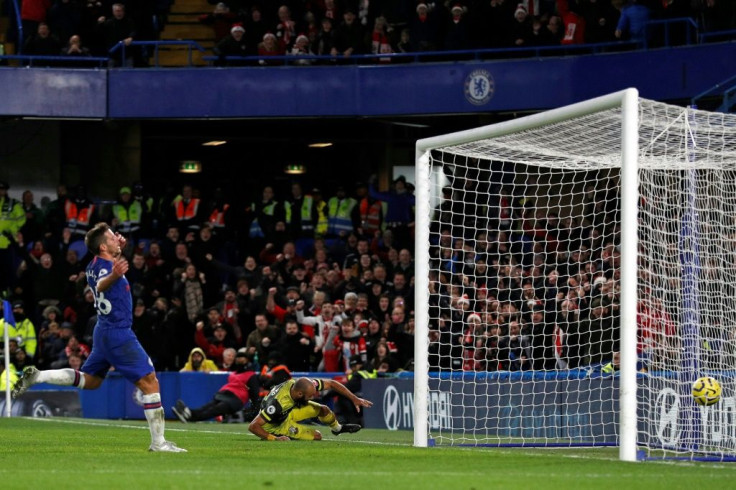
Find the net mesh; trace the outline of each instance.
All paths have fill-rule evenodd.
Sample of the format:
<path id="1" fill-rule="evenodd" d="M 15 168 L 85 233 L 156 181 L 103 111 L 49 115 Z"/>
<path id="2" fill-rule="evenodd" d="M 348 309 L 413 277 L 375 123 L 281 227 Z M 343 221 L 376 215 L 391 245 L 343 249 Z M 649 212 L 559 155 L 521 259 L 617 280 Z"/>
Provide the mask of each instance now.
<path id="1" fill-rule="evenodd" d="M 506 445 L 614 445 L 618 443 L 618 368 L 620 329 L 621 157 L 622 110 L 611 109 L 532 129 L 432 150 L 430 194 L 434 209 L 430 220 L 429 309 L 429 436 L 436 444 Z M 638 444 L 652 455 L 663 453 L 733 455 L 736 444 L 736 411 L 733 389 L 736 349 L 736 115 L 700 111 L 644 100 L 639 100 L 639 187 L 637 327 Z M 693 380 L 710 374 L 722 384 L 722 400 L 708 408 L 696 406 L 689 391 Z"/>

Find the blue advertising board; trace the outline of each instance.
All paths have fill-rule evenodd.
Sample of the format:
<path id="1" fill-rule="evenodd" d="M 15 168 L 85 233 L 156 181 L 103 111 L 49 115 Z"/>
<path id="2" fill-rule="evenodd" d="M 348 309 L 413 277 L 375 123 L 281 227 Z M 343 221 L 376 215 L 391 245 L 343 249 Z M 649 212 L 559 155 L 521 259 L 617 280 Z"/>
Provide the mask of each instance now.
<path id="1" fill-rule="evenodd" d="M 582 371 L 535 373 L 481 373 L 480 377 L 468 372 L 429 380 L 429 433 L 435 437 L 450 433 L 481 434 L 485 438 L 501 441 L 526 440 L 565 441 L 570 443 L 617 444 L 618 430 L 618 378 Z M 706 452 L 736 449 L 736 388 L 733 374 L 721 373 L 722 398 L 717 404 L 707 407 L 697 405 L 689 394 L 689 383 L 683 387 L 678 379 L 665 373 L 657 376 L 639 375 L 637 392 L 639 444 L 652 448 Z M 374 402 L 374 407 L 364 411 L 365 427 L 395 430 L 414 428 L 414 382 L 411 377 L 401 378 L 382 378 L 363 381 L 363 396 Z"/>
<path id="2" fill-rule="evenodd" d="M 562 57 L 390 65 L 206 68 L 146 70 L 115 70 L 110 73 L 110 92 L 109 118 L 198 117 L 234 118 L 247 117 L 317 117 L 447 114 L 545 109 L 563 106 L 630 87 L 638 88 L 642 97 L 658 100 L 688 99 L 733 75 L 733 62 L 736 58 L 736 42 L 645 51 Z"/>
<path id="3" fill-rule="evenodd" d="M 91 69 L 35 68 L 18 68 L 0 67 L 0 85 L 2 93 L 0 97 L 0 115 L 66 118 L 103 118 L 108 116 L 107 70 Z"/>
<path id="4" fill-rule="evenodd" d="M 488 113 L 500 111 L 533 111 L 559 107 L 630 87 L 638 88 L 642 97 L 658 100 L 687 100 L 732 76 L 736 50 L 736 42 L 651 50 L 571 56 L 551 56 L 516 59 L 374 65 L 325 66 L 213 67 L 130 69 L 81 69 L 0 67 L 0 87 L 4 88 L 0 102 L 0 116 L 23 116 L 77 118 L 189 118 L 342 117 Z"/>
<path id="5" fill-rule="evenodd" d="M 430 379 L 429 392 L 429 428 L 439 433 L 444 431 L 472 433 L 482 432 L 486 437 L 565 440 L 573 440 L 583 442 L 616 443 L 617 378 L 522 379 L 502 378 L 487 376 L 468 382 L 446 379 Z M 384 378 L 363 382 L 364 396 L 374 402 L 374 409 L 364 411 L 365 427 L 389 429 L 413 429 L 414 388 L 412 379 Z"/>

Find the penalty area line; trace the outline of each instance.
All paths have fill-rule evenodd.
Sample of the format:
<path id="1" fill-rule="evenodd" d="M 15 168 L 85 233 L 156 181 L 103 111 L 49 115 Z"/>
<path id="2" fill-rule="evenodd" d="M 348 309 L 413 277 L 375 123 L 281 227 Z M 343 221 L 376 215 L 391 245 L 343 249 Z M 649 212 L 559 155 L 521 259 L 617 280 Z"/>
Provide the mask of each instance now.
<path id="1" fill-rule="evenodd" d="M 145 430 L 149 430 L 147 425 L 145 425 L 141 419 L 141 425 L 136 425 L 121 423 L 115 420 L 94 422 L 85 420 L 77 420 L 55 417 L 19 417 L 28 420 L 36 422 L 65 424 L 72 425 L 81 425 L 89 427 L 106 427 L 126 429 Z M 392 442 L 374 441 L 359 439 L 350 439 L 326 436 L 328 437 L 323 437 L 322 442 L 331 443 L 354 444 L 361 444 L 375 446 L 413 447 L 410 443 Z M 201 429 L 173 427 L 167 424 L 166 427 L 166 432 L 184 432 L 202 434 L 210 434 L 257 437 L 248 431 L 240 432 L 235 432 L 220 430 Z M 329 427 L 324 427 L 323 430 L 329 431 Z"/>
<path id="2" fill-rule="evenodd" d="M 108 422 L 100 421 L 96 422 L 92 421 L 66 419 L 51 417 L 21 417 L 23 419 L 46 423 L 55 423 L 73 425 L 79 425 L 93 427 L 99 427 L 118 428 L 140 430 L 149 430 L 148 425 L 135 425 L 122 423 L 112 420 Z M 322 438 L 322 442 L 331 443 L 358 444 L 384 446 L 413 447 L 406 443 L 388 442 L 330 437 L 326 438 Z M 245 432 L 237 432 L 201 429 L 172 427 L 167 424 L 166 432 L 195 433 L 257 437 L 246 430 Z"/>
<path id="3" fill-rule="evenodd" d="M 131 429 L 149 431 L 148 425 L 134 425 L 122 423 L 118 423 L 112 420 L 108 422 L 101 421 L 97 422 L 81 420 L 75 420 L 50 417 L 21 417 L 21 418 L 38 422 L 88 426 L 93 427 L 101 427 Z M 167 425 L 165 431 L 170 432 L 200 433 L 221 435 L 248 436 L 257 437 L 248 431 L 242 432 L 221 431 L 215 430 L 172 427 Z M 323 438 L 322 441 L 327 442 L 390 446 L 405 446 L 410 447 L 410 444 L 351 439 L 331 438 Z"/>
<path id="4" fill-rule="evenodd" d="M 21 417 L 27 420 L 31 420 L 36 421 L 50 423 L 54 422 L 62 424 L 79 425 L 97 427 L 119 428 L 143 430 L 149 431 L 148 425 L 134 425 L 115 423 L 92 422 L 79 420 L 74 420 L 55 418 L 25 417 Z M 166 426 L 166 432 L 178 432 L 201 433 L 224 435 L 235 435 L 239 436 L 246 435 L 253 435 L 239 432 L 217 431 L 202 429 L 186 429 Z"/>

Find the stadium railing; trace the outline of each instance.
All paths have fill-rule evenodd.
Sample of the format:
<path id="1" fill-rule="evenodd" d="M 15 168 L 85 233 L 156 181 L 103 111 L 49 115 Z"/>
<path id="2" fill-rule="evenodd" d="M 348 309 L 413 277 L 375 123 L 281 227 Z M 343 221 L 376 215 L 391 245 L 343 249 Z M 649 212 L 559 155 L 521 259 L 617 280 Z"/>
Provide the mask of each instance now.
<path id="1" fill-rule="evenodd" d="M 21 40 L 25 39 L 24 37 L 22 21 L 21 17 L 20 0 L 12 0 L 13 4 L 13 9 L 15 14 L 17 26 L 17 39 Z M 22 53 L 22 41 L 17 43 L 17 53 L 20 54 Z"/>
<path id="2" fill-rule="evenodd" d="M 145 59 L 152 57 L 154 66 L 159 66 L 159 51 L 162 46 L 187 46 L 188 65 L 192 67 L 192 53 L 195 49 L 203 53 L 207 50 L 194 40 L 164 40 L 162 41 L 134 41 L 127 45 L 121 41 L 109 50 L 109 57 L 76 56 L 45 56 L 21 54 L 0 56 L 0 61 L 6 60 L 10 61 L 14 60 L 19 61 L 22 66 L 67 67 L 106 67 L 111 59 L 119 54 L 124 59 L 126 55 L 126 50 L 136 46 L 143 49 L 152 48 L 152 55 L 144 54 Z"/>
<path id="3" fill-rule="evenodd" d="M 352 55 L 348 57 L 327 55 L 295 55 L 291 54 L 269 56 L 265 55 L 241 56 L 204 56 L 203 60 L 211 62 L 226 61 L 248 64 L 281 65 L 301 64 L 305 61 L 315 61 L 321 64 L 369 64 L 393 61 L 408 63 L 415 63 L 425 61 L 476 61 L 492 59 L 537 58 L 548 56 L 556 56 L 605 53 L 610 52 L 630 51 L 639 48 L 643 43 L 633 41 L 620 41 L 605 43 L 574 45 L 564 45 L 521 47 L 442 51 L 429 51 L 405 53 L 387 53 Z"/>
<path id="4" fill-rule="evenodd" d="M 685 37 L 684 44 L 689 45 L 699 40 L 699 35 L 700 27 L 696 21 L 689 17 L 681 17 L 683 18 L 661 19 L 650 20 L 646 23 L 645 30 L 645 34 L 644 49 L 650 48 L 654 38 L 663 44 L 656 43 L 656 46 L 669 47 L 678 41 L 672 38 L 677 34 L 673 34 L 673 30 L 683 29 Z M 655 35 L 661 27 L 662 33 L 661 37 Z"/>
<path id="5" fill-rule="evenodd" d="M 0 60 L 18 61 L 20 65 L 27 67 L 61 67 L 70 68 L 74 67 L 79 68 L 92 68 L 96 67 L 101 68 L 106 67 L 109 57 L 76 56 L 52 56 L 30 55 L 17 54 L 15 55 L 8 55 L 0 56 Z"/>
<path id="6" fill-rule="evenodd" d="M 705 44 L 715 42 L 727 41 L 736 39 L 736 29 L 732 29 L 730 30 L 723 30 L 707 32 L 701 32 L 699 35 L 699 44 Z"/>
<path id="7" fill-rule="evenodd" d="M 736 104 L 736 75 L 731 77 L 716 84 L 710 88 L 698 94 L 691 99 L 691 106 L 700 108 L 700 102 L 704 99 L 711 97 L 722 97 L 722 102 L 719 108 L 715 110 L 722 112 L 729 112 Z"/>
<path id="8" fill-rule="evenodd" d="M 121 56 L 124 60 L 126 56 L 126 50 L 132 47 L 139 47 L 143 49 L 149 48 L 153 48 L 153 55 L 143 56 L 146 58 L 153 56 L 153 65 L 159 67 L 159 51 L 162 46 L 187 46 L 187 52 L 188 66 L 192 66 L 192 55 L 193 49 L 204 53 L 206 50 L 197 42 L 193 40 L 159 40 L 157 41 L 133 41 L 128 45 L 121 41 L 111 48 L 108 53 L 111 57 L 116 56 L 119 51 Z"/>

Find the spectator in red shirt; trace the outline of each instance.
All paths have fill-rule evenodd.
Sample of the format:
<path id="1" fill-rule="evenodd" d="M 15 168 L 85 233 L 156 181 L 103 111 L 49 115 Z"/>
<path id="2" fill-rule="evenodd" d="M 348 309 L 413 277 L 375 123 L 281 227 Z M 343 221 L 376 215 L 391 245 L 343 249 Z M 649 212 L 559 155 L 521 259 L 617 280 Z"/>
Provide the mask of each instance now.
<path id="1" fill-rule="evenodd" d="M 86 360 L 89 357 L 90 351 L 89 347 L 85 344 L 81 343 L 76 336 L 71 336 L 67 342 L 67 345 L 65 349 L 64 354 L 62 354 L 62 359 L 65 357 L 68 363 L 69 358 L 73 356 L 77 356 L 82 359 L 82 361 Z"/>
<path id="2" fill-rule="evenodd" d="M 286 303 L 286 307 L 284 308 L 278 305 L 275 300 L 275 296 L 278 291 L 277 287 L 273 287 L 268 289 L 268 295 L 266 301 L 266 311 L 274 317 L 278 325 L 283 325 L 288 318 L 296 315 L 296 305 L 300 297 L 299 290 L 294 287 L 289 287 L 286 292 L 285 299 Z"/>
<path id="3" fill-rule="evenodd" d="M 371 52 L 374 54 L 378 54 L 393 53 L 393 49 L 390 42 L 387 31 L 387 22 L 384 16 L 380 16 L 375 19 L 374 27 L 371 36 Z M 380 58 L 378 61 L 382 63 L 390 63 L 392 58 Z"/>
<path id="4" fill-rule="evenodd" d="M 237 295 L 236 294 L 234 288 L 228 286 L 225 291 L 223 301 L 218 302 L 214 308 L 225 323 L 229 325 L 233 331 L 236 342 L 241 342 L 243 335 L 239 320 L 241 313 Z"/>
<path id="5" fill-rule="evenodd" d="M 558 11 L 563 21 L 565 32 L 561 44 L 565 45 L 576 44 L 585 44 L 585 20 L 578 12 L 579 7 L 576 0 L 557 0 Z"/>
<path id="6" fill-rule="evenodd" d="M 282 4 L 277 13 L 279 22 L 277 23 L 275 35 L 281 47 L 281 51 L 290 51 L 297 36 L 297 29 L 295 21 L 291 17 L 291 11 L 288 6 Z"/>
<path id="7" fill-rule="evenodd" d="M 221 365 L 223 360 L 223 352 L 228 348 L 233 348 L 237 345 L 231 338 L 225 326 L 221 323 L 215 325 L 212 336 L 208 338 L 204 333 L 204 322 L 198 321 L 196 325 L 195 341 L 198 346 L 203 349 L 208 358 L 213 360 L 216 364 Z"/>
<path id="8" fill-rule="evenodd" d="M 258 46 L 258 56 L 280 56 L 284 55 L 283 47 L 280 45 L 275 35 L 268 31 L 263 37 L 263 41 Z M 258 64 L 265 65 L 279 65 L 284 63 L 280 60 L 274 60 L 260 59 Z"/>
<path id="9" fill-rule="evenodd" d="M 214 31 L 214 39 L 216 43 L 229 35 L 232 24 L 238 19 L 238 15 L 230 11 L 229 7 L 224 2 L 218 2 L 212 13 L 200 15 L 198 19 L 200 23 L 212 26 Z"/>
<path id="10" fill-rule="evenodd" d="M 36 34 L 40 23 L 45 22 L 46 20 L 47 13 L 52 4 L 51 0 L 23 0 L 21 6 L 21 20 L 23 29 L 24 41 Z"/>
<path id="11" fill-rule="evenodd" d="M 350 371 L 349 361 L 352 356 L 359 355 L 365 364 L 366 360 L 366 351 L 367 351 L 365 339 L 361 334 L 360 330 L 357 329 L 352 318 L 343 318 L 340 328 L 340 335 L 335 337 L 333 343 L 340 356 L 340 362 L 339 367 L 341 371 L 346 372 Z"/>

